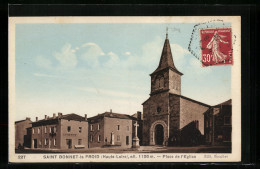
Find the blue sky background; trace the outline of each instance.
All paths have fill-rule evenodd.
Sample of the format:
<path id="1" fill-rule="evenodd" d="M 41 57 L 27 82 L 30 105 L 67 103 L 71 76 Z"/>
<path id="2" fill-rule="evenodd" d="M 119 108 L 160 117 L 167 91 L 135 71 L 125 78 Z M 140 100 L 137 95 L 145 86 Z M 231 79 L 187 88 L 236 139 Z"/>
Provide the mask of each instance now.
<path id="1" fill-rule="evenodd" d="M 16 89 L 15 102 L 16 110 L 15 119 L 20 120 L 26 117 L 31 117 L 33 121 L 37 115 L 41 120 L 45 114 L 50 116 L 54 113 L 76 113 L 80 115 L 88 114 L 89 117 L 111 110 L 118 113 L 133 114 L 137 111 L 142 111 L 142 103 L 149 97 L 150 89 L 150 75 L 158 66 L 165 37 L 165 30 L 168 25 L 169 29 L 169 38 L 173 55 L 174 62 L 178 70 L 184 74 L 182 77 L 182 95 L 203 102 L 207 104 L 214 105 L 227 100 L 231 98 L 231 66 L 220 66 L 202 67 L 200 62 L 188 51 L 188 46 L 192 31 L 195 24 L 190 23 L 162 24 L 141 24 L 137 23 L 121 24 L 116 23 L 112 24 L 93 23 L 79 24 L 16 24 L 15 60 L 16 64 L 15 89 Z M 201 53 L 198 47 L 197 52 Z M 199 40 L 196 45 L 199 46 Z"/>

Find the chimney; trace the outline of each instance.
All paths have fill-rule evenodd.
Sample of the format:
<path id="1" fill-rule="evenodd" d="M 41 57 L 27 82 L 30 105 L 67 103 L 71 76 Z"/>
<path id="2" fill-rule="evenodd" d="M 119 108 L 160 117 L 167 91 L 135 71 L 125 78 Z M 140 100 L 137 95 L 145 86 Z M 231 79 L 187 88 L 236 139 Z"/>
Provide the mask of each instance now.
<path id="1" fill-rule="evenodd" d="M 112 113 L 112 109 L 110 109 L 110 113 Z"/>
<path id="2" fill-rule="evenodd" d="M 85 121 L 87 121 L 87 114 L 85 114 Z"/>
<path id="3" fill-rule="evenodd" d="M 29 117 L 25 117 L 27 118 L 25 119 L 30 121 L 31 119 Z"/>
<path id="4" fill-rule="evenodd" d="M 38 117 L 36 117 L 36 123 L 38 121 Z"/>
<path id="5" fill-rule="evenodd" d="M 141 116 L 143 114 L 139 111 L 137 111 L 137 120 L 141 120 Z"/>
<path id="6" fill-rule="evenodd" d="M 59 119 L 60 117 L 61 119 L 62 113 L 59 112 L 58 115 Z"/>
<path id="7" fill-rule="evenodd" d="M 47 116 L 46 114 L 44 119 L 47 120 Z"/>
<path id="8" fill-rule="evenodd" d="M 53 118 L 57 117 L 56 116 L 55 112 L 54 114 L 53 112 Z"/>

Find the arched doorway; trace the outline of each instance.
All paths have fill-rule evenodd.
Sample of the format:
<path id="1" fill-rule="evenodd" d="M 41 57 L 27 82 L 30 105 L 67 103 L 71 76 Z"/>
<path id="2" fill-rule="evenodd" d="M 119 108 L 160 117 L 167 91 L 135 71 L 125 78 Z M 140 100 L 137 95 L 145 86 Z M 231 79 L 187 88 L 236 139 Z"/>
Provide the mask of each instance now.
<path id="1" fill-rule="evenodd" d="M 158 121 L 153 122 L 150 129 L 150 145 L 166 145 L 166 143 L 168 140 L 168 133 L 167 128 L 168 128 L 166 123 L 164 122 L 166 121 L 160 120 L 156 120 Z"/>
<path id="2" fill-rule="evenodd" d="M 155 144 L 158 145 L 163 145 L 164 137 L 164 129 L 162 125 L 158 124 L 157 124 L 155 128 Z"/>

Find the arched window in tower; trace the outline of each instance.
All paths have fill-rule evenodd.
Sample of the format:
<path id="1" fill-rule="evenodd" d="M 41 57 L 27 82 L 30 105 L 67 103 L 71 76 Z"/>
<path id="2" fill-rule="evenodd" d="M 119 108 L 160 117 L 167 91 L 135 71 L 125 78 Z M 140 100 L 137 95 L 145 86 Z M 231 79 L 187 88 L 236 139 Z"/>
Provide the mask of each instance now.
<path id="1" fill-rule="evenodd" d="M 156 89 L 160 88 L 160 79 L 158 77 L 156 80 Z"/>
<path id="2" fill-rule="evenodd" d="M 160 88 L 163 88 L 164 86 L 164 78 L 162 76 L 160 79 Z"/>

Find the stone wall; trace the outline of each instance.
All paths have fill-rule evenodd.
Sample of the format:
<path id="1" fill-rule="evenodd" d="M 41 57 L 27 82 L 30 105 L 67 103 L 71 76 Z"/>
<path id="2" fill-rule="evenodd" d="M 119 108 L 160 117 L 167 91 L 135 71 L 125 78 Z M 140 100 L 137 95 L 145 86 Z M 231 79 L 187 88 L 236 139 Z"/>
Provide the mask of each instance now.
<path id="1" fill-rule="evenodd" d="M 204 117 L 203 113 L 209 109 L 209 107 L 205 105 L 187 98 L 183 97 L 181 97 L 180 100 L 180 129 L 182 128 L 191 122 L 197 120 L 199 121 L 199 129 L 202 135 L 203 133 L 204 135 Z"/>
<path id="2" fill-rule="evenodd" d="M 148 146 L 152 138 L 150 136 L 150 128 L 153 123 L 158 120 L 161 120 L 168 124 L 168 110 L 169 94 L 168 92 L 165 92 L 154 95 L 152 95 L 143 105 L 143 116 L 144 120 L 143 125 L 143 144 Z M 157 109 L 159 106 L 161 109 L 160 113 L 159 111 L 158 113 Z M 164 130 L 168 131 L 168 129 L 164 129 Z"/>
<path id="3" fill-rule="evenodd" d="M 89 148 L 96 147 L 102 147 L 105 143 L 104 131 L 105 129 L 104 122 L 104 118 L 98 118 L 100 119 L 93 120 L 93 123 L 91 119 L 89 122 Z M 98 137 L 100 134 L 100 139 L 98 142 Z M 90 138 L 92 137 L 92 142 Z M 92 126 L 92 131 L 91 128 L 91 124 Z M 98 126 L 99 124 L 99 128 L 98 130 Z"/>
<path id="4" fill-rule="evenodd" d="M 178 137 L 175 135 L 178 134 L 177 131 L 178 130 L 180 129 L 180 98 L 179 96 L 170 94 L 169 100 L 170 114 L 170 138 L 174 137 Z"/>
<path id="5" fill-rule="evenodd" d="M 66 144 L 66 139 L 71 139 L 72 141 L 72 149 L 76 148 L 75 147 L 75 145 L 79 145 L 78 142 L 79 139 L 83 140 L 82 141 L 81 145 L 84 145 L 86 149 L 87 147 L 88 149 L 88 122 L 86 121 L 78 121 L 61 119 L 61 142 L 60 140 L 61 145 L 61 149 L 68 149 L 67 142 Z M 69 126 L 71 127 L 71 131 L 69 132 L 67 131 L 67 127 Z M 82 127 L 81 132 L 79 132 L 79 127 Z"/>
<path id="6" fill-rule="evenodd" d="M 32 126 L 31 124 L 31 120 L 24 120 L 24 121 L 16 123 L 15 126 L 15 148 L 18 148 L 19 144 L 22 146 L 26 146 L 30 145 L 30 140 L 25 139 L 26 134 L 27 136 L 27 129 L 25 129 Z"/>
<path id="7" fill-rule="evenodd" d="M 107 137 L 107 143 L 110 144 L 111 144 L 111 134 L 113 131 L 114 137 L 114 145 L 119 145 L 117 146 L 125 147 L 129 148 L 132 147 L 132 137 L 133 133 L 132 132 L 133 128 L 133 123 L 131 119 L 125 119 L 113 118 L 105 117 L 104 120 L 105 129 L 104 132 L 104 136 L 105 140 Z M 126 138 L 128 135 L 129 140 L 129 144 L 127 146 L 126 142 Z M 118 131 L 118 125 L 120 126 Z"/>

